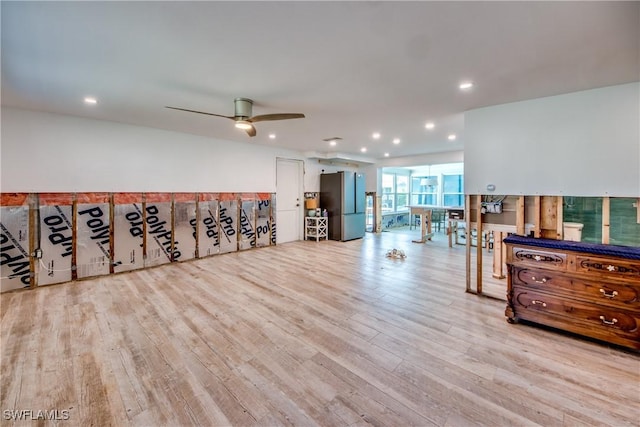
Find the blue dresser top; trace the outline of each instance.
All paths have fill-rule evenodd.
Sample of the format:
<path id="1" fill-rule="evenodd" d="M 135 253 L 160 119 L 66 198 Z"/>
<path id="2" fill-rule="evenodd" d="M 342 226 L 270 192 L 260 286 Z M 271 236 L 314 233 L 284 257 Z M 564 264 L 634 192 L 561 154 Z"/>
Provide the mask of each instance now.
<path id="1" fill-rule="evenodd" d="M 629 259 L 640 260 L 640 247 L 598 244 L 560 240 L 526 237 L 515 235 L 510 235 L 503 240 L 506 243 L 533 246 L 544 248 L 566 250 L 582 252 L 588 253 L 596 255 L 612 256 Z"/>

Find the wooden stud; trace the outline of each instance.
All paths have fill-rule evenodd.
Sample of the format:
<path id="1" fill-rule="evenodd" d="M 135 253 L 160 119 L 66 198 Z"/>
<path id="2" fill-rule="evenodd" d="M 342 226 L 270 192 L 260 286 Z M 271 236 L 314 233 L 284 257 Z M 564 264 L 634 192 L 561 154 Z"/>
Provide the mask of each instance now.
<path id="1" fill-rule="evenodd" d="M 30 278 L 29 287 L 33 289 L 33 288 L 37 287 L 37 273 L 40 261 L 37 257 L 32 256 L 37 248 L 39 248 L 40 243 L 37 239 L 39 227 L 38 221 L 39 199 L 39 195 L 36 193 L 28 195 L 29 211 L 29 250 Z"/>
<path id="2" fill-rule="evenodd" d="M 382 232 L 382 216 L 381 207 L 382 205 L 381 200 L 381 196 L 376 196 L 375 199 L 375 224 L 377 234 Z"/>
<path id="3" fill-rule="evenodd" d="M 465 197 L 465 203 L 464 214 L 466 226 L 466 231 L 467 236 L 465 244 L 466 254 L 465 267 L 466 265 L 466 292 L 471 292 L 471 247 L 470 230 L 471 222 L 470 213 L 471 197 L 468 193 Z"/>
<path id="4" fill-rule="evenodd" d="M 534 196 L 534 237 L 538 238 L 541 237 L 541 231 L 542 227 L 541 222 L 541 196 Z"/>
<path id="5" fill-rule="evenodd" d="M 114 275 L 115 261 L 115 223 L 114 225 L 115 215 L 114 194 L 109 192 L 109 237 L 110 235 L 109 244 L 109 273 Z"/>
<path id="6" fill-rule="evenodd" d="M 481 242 L 482 238 L 483 229 L 482 224 L 482 215 L 481 211 L 482 207 L 482 197 L 478 194 L 476 201 L 476 211 L 477 209 L 476 222 L 477 227 L 476 231 L 477 235 L 476 256 L 477 257 L 476 262 L 477 275 L 476 280 L 476 290 L 478 294 L 482 294 L 482 272 L 483 274 L 482 261 L 483 256 L 482 253 L 482 248 L 483 246 Z M 470 232 L 467 239 L 470 241 Z"/>
<path id="7" fill-rule="evenodd" d="M 147 267 L 146 263 L 147 257 L 147 237 L 146 204 L 146 193 L 142 193 L 142 199 L 141 203 L 142 209 L 143 235 L 142 233 L 143 240 L 142 244 L 143 254 L 143 268 Z"/>
<path id="8" fill-rule="evenodd" d="M 602 202 L 602 244 L 609 244 L 610 242 L 610 196 L 604 196 Z"/>
<path id="9" fill-rule="evenodd" d="M 236 228 L 235 232 L 236 238 L 236 251 L 241 251 L 241 222 L 242 202 L 242 198 L 240 193 L 236 193 L 235 198 L 236 204 Z"/>
<path id="10" fill-rule="evenodd" d="M 175 193 L 170 193 L 170 200 L 171 203 L 170 208 L 170 231 L 171 235 L 170 258 L 170 262 L 175 262 L 174 256 L 175 250 Z"/>
<path id="11" fill-rule="evenodd" d="M 560 240 L 564 239 L 563 222 L 563 196 L 556 196 L 556 207 L 557 211 L 556 216 L 556 238 Z"/>
<path id="12" fill-rule="evenodd" d="M 505 233 L 501 231 L 494 231 L 494 242 L 493 265 L 493 277 L 496 278 L 501 279 L 505 278 L 503 267 L 504 258 L 503 253 L 503 242 L 502 242 Z"/>
<path id="13" fill-rule="evenodd" d="M 524 204 L 525 199 L 523 195 L 518 197 L 516 208 L 516 234 L 523 236 L 525 235 L 525 202 Z"/>
<path id="14" fill-rule="evenodd" d="M 72 281 L 77 279 L 77 193 L 73 193 L 72 196 L 72 249 L 71 272 L 71 276 Z"/>
<path id="15" fill-rule="evenodd" d="M 552 239 L 557 239 L 557 197 L 553 196 L 541 196 L 540 201 L 540 211 L 541 209 L 540 218 L 540 237 Z"/>
<path id="16" fill-rule="evenodd" d="M 199 258 L 199 233 L 201 217 L 200 213 L 199 204 L 199 194 L 201 193 L 195 193 L 195 211 L 196 215 L 195 220 L 196 218 L 195 235 L 195 259 Z"/>
<path id="17" fill-rule="evenodd" d="M 638 198 L 636 202 L 637 219 L 637 223 L 640 224 L 640 198 Z"/>

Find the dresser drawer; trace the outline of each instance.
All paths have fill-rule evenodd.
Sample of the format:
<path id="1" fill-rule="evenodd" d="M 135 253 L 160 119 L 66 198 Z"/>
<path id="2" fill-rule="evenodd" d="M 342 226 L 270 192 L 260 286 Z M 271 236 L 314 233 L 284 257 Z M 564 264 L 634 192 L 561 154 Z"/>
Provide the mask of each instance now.
<path id="1" fill-rule="evenodd" d="M 640 261 L 612 259 L 613 258 L 603 258 L 591 256 L 579 255 L 576 258 L 576 271 L 582 273 L 598 274 L 604 277 L 637 279 L 640 284 Z"/>
<path id="2" fill-rule="evenodd" d="M 599 339 L 637 348 L 640 348 L 640 317 L 637 312 L 573 300 L 514 286 L 513 290 L 512 303 L 516 318 L 531 321 Z"/>
<path id="3" fill-rule="evenodd" d="M 545 268 L 552 268 L 556 270 L 563 271 L 567 269 L 567 255 L 562 252 L 557 252 L 534 249 L 526 247 L 513 246 L 511 252 L 511 264 L 515 263 L 536 266 L 545 266 Z"/>
<path id="4" fill-rule="evenodd" d="M 557 273 L 533 268 L 525 268 L 513 267 L 512 272 L 512 278 L 514 286 L 525 286 L 540 289 L 550 293 L 558 292 L 571 297 L 603 305 L 613 306 L 625 309 L 640 310 L 640 281 L 637 285 L 614 280 L 607 281 L 587 280 Z"/>

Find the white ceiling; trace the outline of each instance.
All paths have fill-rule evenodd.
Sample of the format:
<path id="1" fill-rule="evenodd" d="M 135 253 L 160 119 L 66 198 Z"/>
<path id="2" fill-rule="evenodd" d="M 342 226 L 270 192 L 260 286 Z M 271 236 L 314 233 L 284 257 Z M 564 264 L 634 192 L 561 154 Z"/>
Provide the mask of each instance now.
<path id="1" fill-rule="evenodd" d="M 307 151 L 358 154 L 361 147 L 368 146 L 367 158 L 381 158 L 386 151 L 393 157 L 463 149 L 465 142 L 463 112 L 469 109 L 640 80 L 640 2 L 151 2 L 2 2 L 2 105 L 61 113 L 166 129 L 233 141 L 246 141 Z M 237 96 L 254 99 L 253 114 L 303 112 L 307 118 L 256 124 L 258 135 L 251 139 L 226 119 L 165 109 L 169 105 L 233 116 L 233 101 Z M 468 78 L 476 83 L 472 90 L 462 94 L 457 85 Z M 99 104 L 89 107 L 81 102 L 86 95 L 96 96 Z M 344 138 L 335 149 L 323 139 L 336 136 Z M 436 123 L 433 132 L 423 128 L 428 119 Z M 376 142 L 370 136 L 375 130 L 383 136 Z M 459 135 L 453 143 L 446 139 L 450 132 Z M 402 139 L 398 146 L 390 142 L 395 137 Z M 270 131 L 277 134 L 275 141 L 268 138 Z"/>

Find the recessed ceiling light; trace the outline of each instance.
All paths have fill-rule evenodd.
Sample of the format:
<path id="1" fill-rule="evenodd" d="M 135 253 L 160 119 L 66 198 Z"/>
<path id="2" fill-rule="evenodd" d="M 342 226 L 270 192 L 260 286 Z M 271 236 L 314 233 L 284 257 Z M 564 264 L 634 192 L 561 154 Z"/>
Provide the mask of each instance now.
<path id="1" fill-rule="evenodd" d="M 277 136 L 273 133 L 272 133 L 270 134 L 269 135 L 269 139 L 275 139 L 276 137 Z"/>
<path id="2" fill-rule="evenodd" d="M 359 150 L 364 153 L 367 151 L 367 148 L 365 147 L 363 147 Z"/>
<path id="3" fill-rule="evenodd" d="M 382 136 L 381 135 L 379 132 L 375 132 L 372 134 L 372 138 L 374 139 L 378 139 Z"/>
<path id="4" fill-rule="evenodd" d="M 334 139 L 335 140 L 330 140 L 329 143 L 331 146 L 335 146 L 337 145 L 337 141 Z"/>
<path id="5" fill-rule="evenodd" d="M 393 140 L 393 144 L 397 144 L 396 145 L 400 143 L 400 139 L 398 138 L 394 138 Z"/>
<path id="6" fill-rule="evenodd" d="M 385 154 L 384 152 L 384 157 L 389 157 L 389 153 L 387 151 Z"/>
<path id="7" fill-rule="evenodd" d="M 459 86 L 460 89 L 463 90 L 467 90 L 472 88 L 473 87 L 473 83 L 471 82 L 462 82 Z"/>
<path id="8" fill-rule="evenodd" d="M 434 129 L 435 125 L 433 122 L 429 122 L 425 124 L 425 128 L 428 129 Z"/>
<path id="9" fill-rule="evenodd" d="M 85 103 L 88 104 L 92 105 L 97 104 L 97 99 L 93 97 L 85 97 L 84 100 Z"/>
<path id="10" fill-rule="evenodd" d="M 454 134 L 450 134 L 449 136 L 448 134 L 448 139 L 452 141 L 456 139 L 456 135 Z"/>

